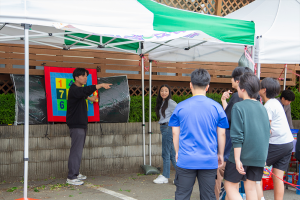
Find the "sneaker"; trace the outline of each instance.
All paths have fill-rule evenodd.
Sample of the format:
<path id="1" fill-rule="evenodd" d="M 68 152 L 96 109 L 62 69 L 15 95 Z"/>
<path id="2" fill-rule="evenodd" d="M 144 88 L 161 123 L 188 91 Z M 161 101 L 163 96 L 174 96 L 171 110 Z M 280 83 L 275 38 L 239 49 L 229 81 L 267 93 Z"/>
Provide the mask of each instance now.
<path id="1" fill-rule="evenodd" d="M 76 177 L 78 178 L 76 179 L 83 180 L 87 179 L 87 176 L 80 174 Z"/>
<path id="2" fill-rule="evenodd" d="M 71 185 L 83 185 L 84 183 L 84 182 L 78 179 L 67 179 L 66 183 L 70 184 Z"/>
<path id="3" fill-rule="evenodd" d="M 153 181 L 154 183 L 159 184 L 168 183 L 168 178 L 166 178 L 162 175 L 160 175 L 154 180 Z"/>

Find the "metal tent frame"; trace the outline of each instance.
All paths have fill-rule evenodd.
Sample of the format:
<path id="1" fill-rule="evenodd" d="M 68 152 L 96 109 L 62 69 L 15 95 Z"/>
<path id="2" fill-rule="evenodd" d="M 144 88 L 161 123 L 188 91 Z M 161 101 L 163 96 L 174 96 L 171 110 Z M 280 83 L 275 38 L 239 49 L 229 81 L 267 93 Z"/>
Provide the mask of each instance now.
<path id="1" fill-rule="evenodd" d="M 76 32 L 64 32 L 58 33 L 44 32 L 31 29 L 32 25 L 30 24 L 23 24 L 19 27 L 18 24 L 13 24 L 5 23 L 0 26 L 0 42 L 20 41 L 24 42 L 25 56 L 24 54 L 25 68 L 25 107 L 24 140 L 24 198 L 27 198 L 28 172 L 29 150 L 29 42 L 35 43 L 65 50 L 76 49 L 82 49 L 93 48 L 106 49 L 110 48 L 116 51 L 120 51 L 140 55 L 141 59 L 142 77 L 141 76 L 142 86 L 142 110 L 143 119 L 142 123 L 143 145 L 143 162 L 146 166 L 146 155 L 145 132 L 145 120 L 144 83 L 144 54 L 148 54 L 154 50 L 164 46 L 174 47 L 176 49 L 181 48 L 169 44 L 172 40 L 167 41 L 163 42 L 151 42 L 156 45 L 151 48 L 152 49 L 145 50 L 143 42 L 133 40 L 129 41 L 122 42 L 112 43 L 117 38 L 113 38 L 103 44 L 102 40 L 103 36 L 100 36 L 100 42 L 87 39 L 92 35 L 88 35 L 82 38 L 82 37 L 71 35 Z M 149 80 L 149 131 L 148 129 L 149 137 L 149 163 L 151 166 L 151 151 L 152 153 L 151 144 L 152 127 L 151 124 L 151 104 L 152 70 L 152 62 L 150 59 Z M 62 46 L 45 42 L 37 41 L 33 39 L 50 38 L 51 37 L 73 41 L 74 43 L 70 45 L 63 44 Z M 24 30 L 24 35 L 19 35 L 11 36 L 1 33 L 1 30 L 5 27 L 13 28 L 19 30 Z M 124 49 L 119 48 L 116 46 L 127 44 L 137 43 L 139 42 L 139 48 L 136 52 Z M 187 51 L 193 48 L 206 43 L 206 41 L 203 41 L 196 44 L 189 46 L 183 48 Z M 74 46 L 79 43 L 86 44 L 88 46 Z M 216 53 L 213 51 L 208 54 Z M 220 49 L 219 52 L 225 49 Z"/>

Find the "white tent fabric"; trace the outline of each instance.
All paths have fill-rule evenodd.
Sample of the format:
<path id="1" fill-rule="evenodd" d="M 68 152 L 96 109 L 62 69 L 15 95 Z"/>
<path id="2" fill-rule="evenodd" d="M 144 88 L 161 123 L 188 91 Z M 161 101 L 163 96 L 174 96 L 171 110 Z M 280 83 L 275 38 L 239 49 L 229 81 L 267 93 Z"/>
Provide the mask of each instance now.
<path id="1" fill-rule="evenodd" d="M 255 22 L 256 28 L 255 53 L 254 58 L 255 63 L 294 64 L 300 63 L 300 0 L 256 0 L 248 5 L 228 15 L 227 17 L 236 19 L 251 20 Z"/>
<path id="2" fill-rule="evenodd" d="M 256 63 L 296 64 L 300 62 L 300 0 L 255 0 L 255 1 L 240 9 L 226 16 L 226 18 L 246 20 L 255 22 L 255 29 L 256 33 L 254 61 Z M 237 62 L 243 53 L 245 48 L 241 45 L 236 45 L 220 44 L 216 45 L 211 43 L 205 43 L 189 51 L 185 51 L 182 49 L 175 49 L 175 48 L 163 51 L 150 53 L 150 58 L 154 60 L 173 61 L 211 61 L 212 59 L 216 62 Z"/>
<path id="3" fill-rule="evenodd" d="M 153 14 L 143 6 L 135 0 L 116 0 L 113 2 L 105 0 L 89 1 L 76 0 L 70 1 L 54 0 L 48 1 L 42 0 L 10 0 L 8 1 L 0 1 L 1 22 L 6 22 L 19 24 L 23 23 L 46 26 L 61 26 L 64 24 L 70 24 L 78 29 L 86 30 L 84 31 L 87 32 L 93 27 L 98 27 L 99 31 L 103 34 L 128 33 L 129 29 L 131 34 L 151 34 L 153 30 Z M 114 27 L 110 25 L 114 23 Z M 104 20 L 103 20 L 104 17 L 108 17 Z"/>
<path id="4" fill-rule="evenodd" d="M 165 52 L 171 52 L 178 50 L 184 51 L 179 55 L 184 55 L 189 51 L 194 52 L 192 58 L 199 59 L 199 54 L 208 61 L 221 61 L 226 60 L 228 56 L 206 56 L 212 54 L 206 49 L 214 48 L 218 48 L 218 52 L 223 51 L 228 49 L 228 52 L 235 52 L 234 48 L 226 45 L 234 42 L 237 46 L 248 45 L 253 45 L 254 41 L 254 23 L 235 19 L 226 19 L 222 17 L 208 15 L 172 8 L 150 0 L 119 0 L 112 2 L 106 0 L 88 1 L 75 0 L 70 3 L 70 1 L 52 0 L 54 1 L 26 0 L 12 0 L 8 1 L 0 1 L 0 42 L 12 41 L 17 44 L 22 34 L 15 29 L 24 30 L 18 25 L 21 23 L 32 24 L 32 30 L 28 30 L 31 43 L 36 44 L 48 44 L 58 48 L 62 48 L 66 38 L 64 37 L 65 31 L 72 31 L 67 34 L 78 33 L 82 33 L 90 35 L 111 37 L 117 40 L 105 46 L 116 49 L 127 49 L 121 47 L 114 42 L 118 41 L 123 45 L 136 43 L 140 41 L 144 41 L 144 47 L 143 52 L 137 52 L 138 47 L 129 49 L 133 53 L 147 53 L 151 50 L 154 54 L 159 55 Z M 98 41 L 92 41 L 87 38 L 83 38 L 80 42 L 89 46 L 72 46 L 72 49 L 77 48 L 96 48 L 102 45 L 101 39 Z M 177 59 L 186 60 L 191 60 L 191 57 L 177 56 Z M 79 41 L 73 38 L 74 43 Z M 221 44 L 219 49 L 216 44 Z M 47 34 L 51 33 L 52 38 Z M 204 56 L 202 56 L 203 50 L 204 49 Z M 197 50 L 199 46 L 201 51 Z"/>

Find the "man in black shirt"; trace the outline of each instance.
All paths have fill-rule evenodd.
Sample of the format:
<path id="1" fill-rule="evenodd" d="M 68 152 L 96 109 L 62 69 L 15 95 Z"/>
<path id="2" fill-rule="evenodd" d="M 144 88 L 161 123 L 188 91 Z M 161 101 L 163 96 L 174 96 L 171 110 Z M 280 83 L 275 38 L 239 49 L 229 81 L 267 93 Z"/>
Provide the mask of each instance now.
<path id="1" fill-rule="evenodd" d="M 67 184 L 77 185 L 81 185 L 85 182 L 81 181 L 87 178 L 87 177 L 79 173 L 79 171 L 83 149 L 85 141 L 88 121 L 87 108 L 86 99 L 93 102 L 97 101 L 97 96 L 88 97 L 95 91 L 101 88 L 109 89 L 111 84 L 104 83 L 96 85 L 92 85 L 84 87 L 81 87 L 86 84 L 89 73 L 87 69 L 81 68 L 76 68 L 73 73 L 73 77 L 75 81 L 71 86 L 69 90 L 68 96 L 67 111 L 66 121 L 70 131 L 71 142 L 71 146 L 68 164 L 68 168 L 69 170 L 67 180 Z"/>

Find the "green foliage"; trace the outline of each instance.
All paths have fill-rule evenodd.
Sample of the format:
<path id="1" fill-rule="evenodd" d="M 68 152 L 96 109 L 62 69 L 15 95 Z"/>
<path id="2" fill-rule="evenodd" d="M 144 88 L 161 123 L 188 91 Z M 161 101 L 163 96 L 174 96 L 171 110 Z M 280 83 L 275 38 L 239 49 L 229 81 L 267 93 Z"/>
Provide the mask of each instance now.
<path id="1" fill-rule="evenodd" d="M 0 124 L 13 124 L 15 117 L 15 98 L 14 94 L 0 94 Z"/>
<path id="2" fill-rule="evenodd" d="M 295 95 L 295 99 L 292 103 L 291 101 L 291 115 L 293 120 L 300 120 L 300 92 L 293 90 L 295 91 L 293 91 Z"/>
<path id="3" fill-rule="evenodd" d="M 130 100 L 130 109 L 129 122 L 142 122 L 142 96 L 132 96 Z M 156 116 L 155 110 L 156 102 L 156 97 L 152 97 L 151 101 L 151 120 L 154 121 L 158 121 L 158 119 Z M 145 96 L 144 100 L 145 104 L 145 120 L 146 122 L 149 121 L 149 96 Z"/>
<path id="4" fill-rule="evenodd" d="M 142 96 L 131 96 L 130 105 L 130 111 L 129 118 L 129 122 L 142 122 Z M 158 119 L 155 112 L 156 100 L 156 96 L 153 96 L 151 102 L 151 115 L 152 113 L 151 120 L 154 121 L 158 121 Z M 145 96 L 145 122 L 148 122 L 149 120 L 149 96 Z M 180 103 L 180 102 L 185 100 L 191 97 L 192 96 L 191 94 L 183 96 L 173 95 L 172 98 L 176 103 Z M 207 93 L 207 97 L 208 97 L 220 103 L 221 105 L 221 100 L 222 94 L 213 94 Z"/>

